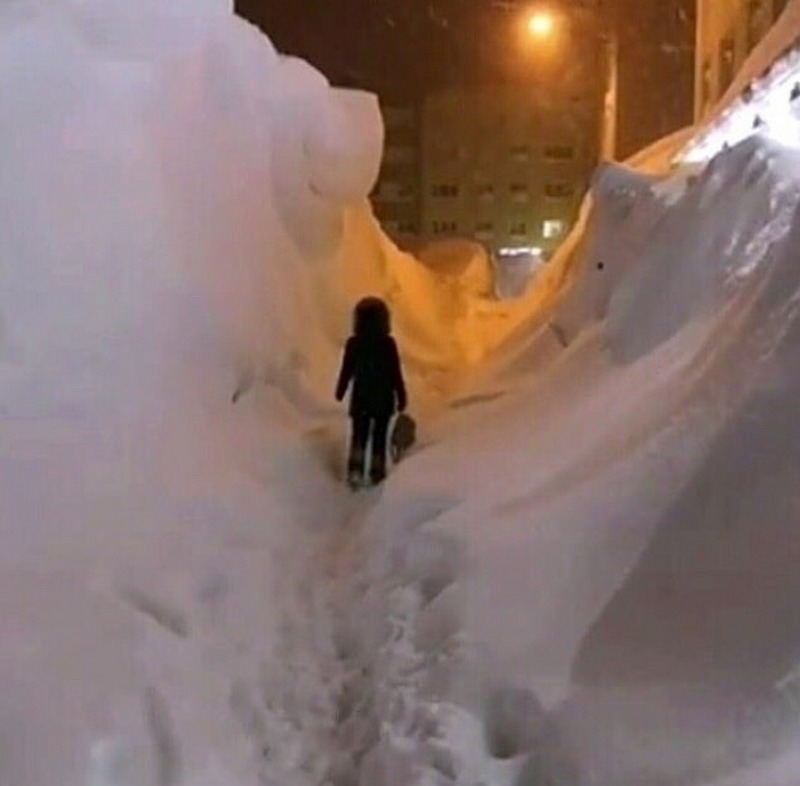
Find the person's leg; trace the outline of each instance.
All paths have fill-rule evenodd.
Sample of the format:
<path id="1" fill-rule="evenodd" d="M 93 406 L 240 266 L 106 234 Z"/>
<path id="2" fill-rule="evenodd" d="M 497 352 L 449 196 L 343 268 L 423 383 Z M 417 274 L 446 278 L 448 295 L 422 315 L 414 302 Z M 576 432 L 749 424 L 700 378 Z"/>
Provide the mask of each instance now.
<path id="1" fill-rule="evenodd" d="M 362 415 L 355 415 L 351 417 L 351 439 L 348 463 L 348 481 L 353 482 L 358 482 L 363 478 L 365 466 L 366 450 L 369 433 L 370 422 L 369 418 Z"/>
<path id="2" fill-rule="evenodd" d="M 370 477 L 373 483 L 379 483 L 386 477 L 386 470 L 387 435 L 390 420 L 390 416 L 379 416 L 372 419 L 372 434 L 371 457 Z"/>

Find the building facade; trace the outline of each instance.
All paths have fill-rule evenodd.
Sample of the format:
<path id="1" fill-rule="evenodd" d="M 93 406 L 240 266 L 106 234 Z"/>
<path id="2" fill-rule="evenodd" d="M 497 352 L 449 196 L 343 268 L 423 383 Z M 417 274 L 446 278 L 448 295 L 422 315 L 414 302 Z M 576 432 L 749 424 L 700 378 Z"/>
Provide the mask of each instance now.
<path id="1" fill-rule="evenodd" d="M 540 250 L 545 258 L 560 244 L 574 222 L 597 160 L 597 103 L 591 96 L 553 100 L 543 90 L 514 84 L 493 87 L 449 89 L 432 94 L 423 101 L 421 176 L 422 238 L 427 241 L 454 237 L 477 240 L 495 254 Z"/>
<path id="2" fill-rule="evenodd" d="M 378 180 L 371 196 L 374 211 L 385 232 L 404 250 L 413 250 L 417 245 L 421 231 L 421 134 L 420 111 L 414 103 L 388 105 L 381 106 L 385 128 L 385 142 L 383 159 Z"/>
<path id="3" fill-rule="evenodd" d="M 725 93 L 750 52 L 769 30 L 787 5 L 789 0 L 698 0 L 697 51 L 695 74 L 695 119 L 700 120 L 707 114 Z"/>

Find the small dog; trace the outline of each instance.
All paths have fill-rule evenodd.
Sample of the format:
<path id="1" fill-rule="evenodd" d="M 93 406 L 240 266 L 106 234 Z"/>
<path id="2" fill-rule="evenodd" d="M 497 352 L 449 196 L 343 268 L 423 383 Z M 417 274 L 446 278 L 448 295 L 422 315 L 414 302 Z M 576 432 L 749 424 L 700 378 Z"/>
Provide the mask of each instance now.
<path id="1" fill-rule="evenodd" d="M 416 423 L 412 417 L 405 413 L 401 413 L 397 417 L 392 430 L 390 438 L 390 454 L 394 463 L 399 462 L 416 441 Z"/>

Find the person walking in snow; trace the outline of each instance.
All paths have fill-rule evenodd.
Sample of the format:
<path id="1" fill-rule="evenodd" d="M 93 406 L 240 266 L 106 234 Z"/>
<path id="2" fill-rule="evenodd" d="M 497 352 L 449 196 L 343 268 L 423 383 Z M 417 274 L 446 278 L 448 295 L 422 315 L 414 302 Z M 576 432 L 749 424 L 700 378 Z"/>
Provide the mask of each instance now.
<path id="1" fill-rule="evenodd" d="M 347 340 L 335 394 L 337 401 L 342 401 L 352 382 L 349 409 L 352 427 L 347 479 L 351 487 L 363 483 L 366 465 L 368 445 L 370 449 L 369 476 L 373 484 L 380 483 L 386 476 L 387 435 L 390 421 L 395 411 L 403 412 L 407 405 L 407 395 L 397 345 L 391 334 L 389 309 L 384 301 L 375 297 L 367 297 L 358 302 L 354 311 L 353 335 Z"/>

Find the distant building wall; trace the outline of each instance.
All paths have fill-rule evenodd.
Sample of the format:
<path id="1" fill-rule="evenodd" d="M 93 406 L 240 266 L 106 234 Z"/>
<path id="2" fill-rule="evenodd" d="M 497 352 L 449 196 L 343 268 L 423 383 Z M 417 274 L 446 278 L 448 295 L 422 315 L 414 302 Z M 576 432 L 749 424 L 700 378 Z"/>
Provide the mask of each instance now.
<path id="1" fill-rule="evenodd" d="M 701 120 L 724 94 L 748 55 L 769 30 L 786 6 L 789 0 L 698 0 L 697 51 L 695 70 L 695 119 Z"/>
<path id="2" fill-rule="evenodd" d="M 421 170 L 421 138 L 420 113 L 417 105 L 410 104 L 382 105 L 382 111 L 385 127 L 385 139 L 384 154 L 379 178 L 371 197 L 374 210 L 386 233 L 404 250 L 412 249 L 417 245 L 421 228 Z"/>
<path id="3" fill-rule="evenodd" d="M 502 249 L 541 248 L 545 255 L 552 252 L 572 226 L 597 160 L 597 107 L 591 98 L 551 100 L 540 90 L 517 83 L 480 89 L 450 89 L 431 94 L 424 101 L 422 116 L 422 238 L 428 240 L 456 237 L 477 240 L 495 253 Z"/>

